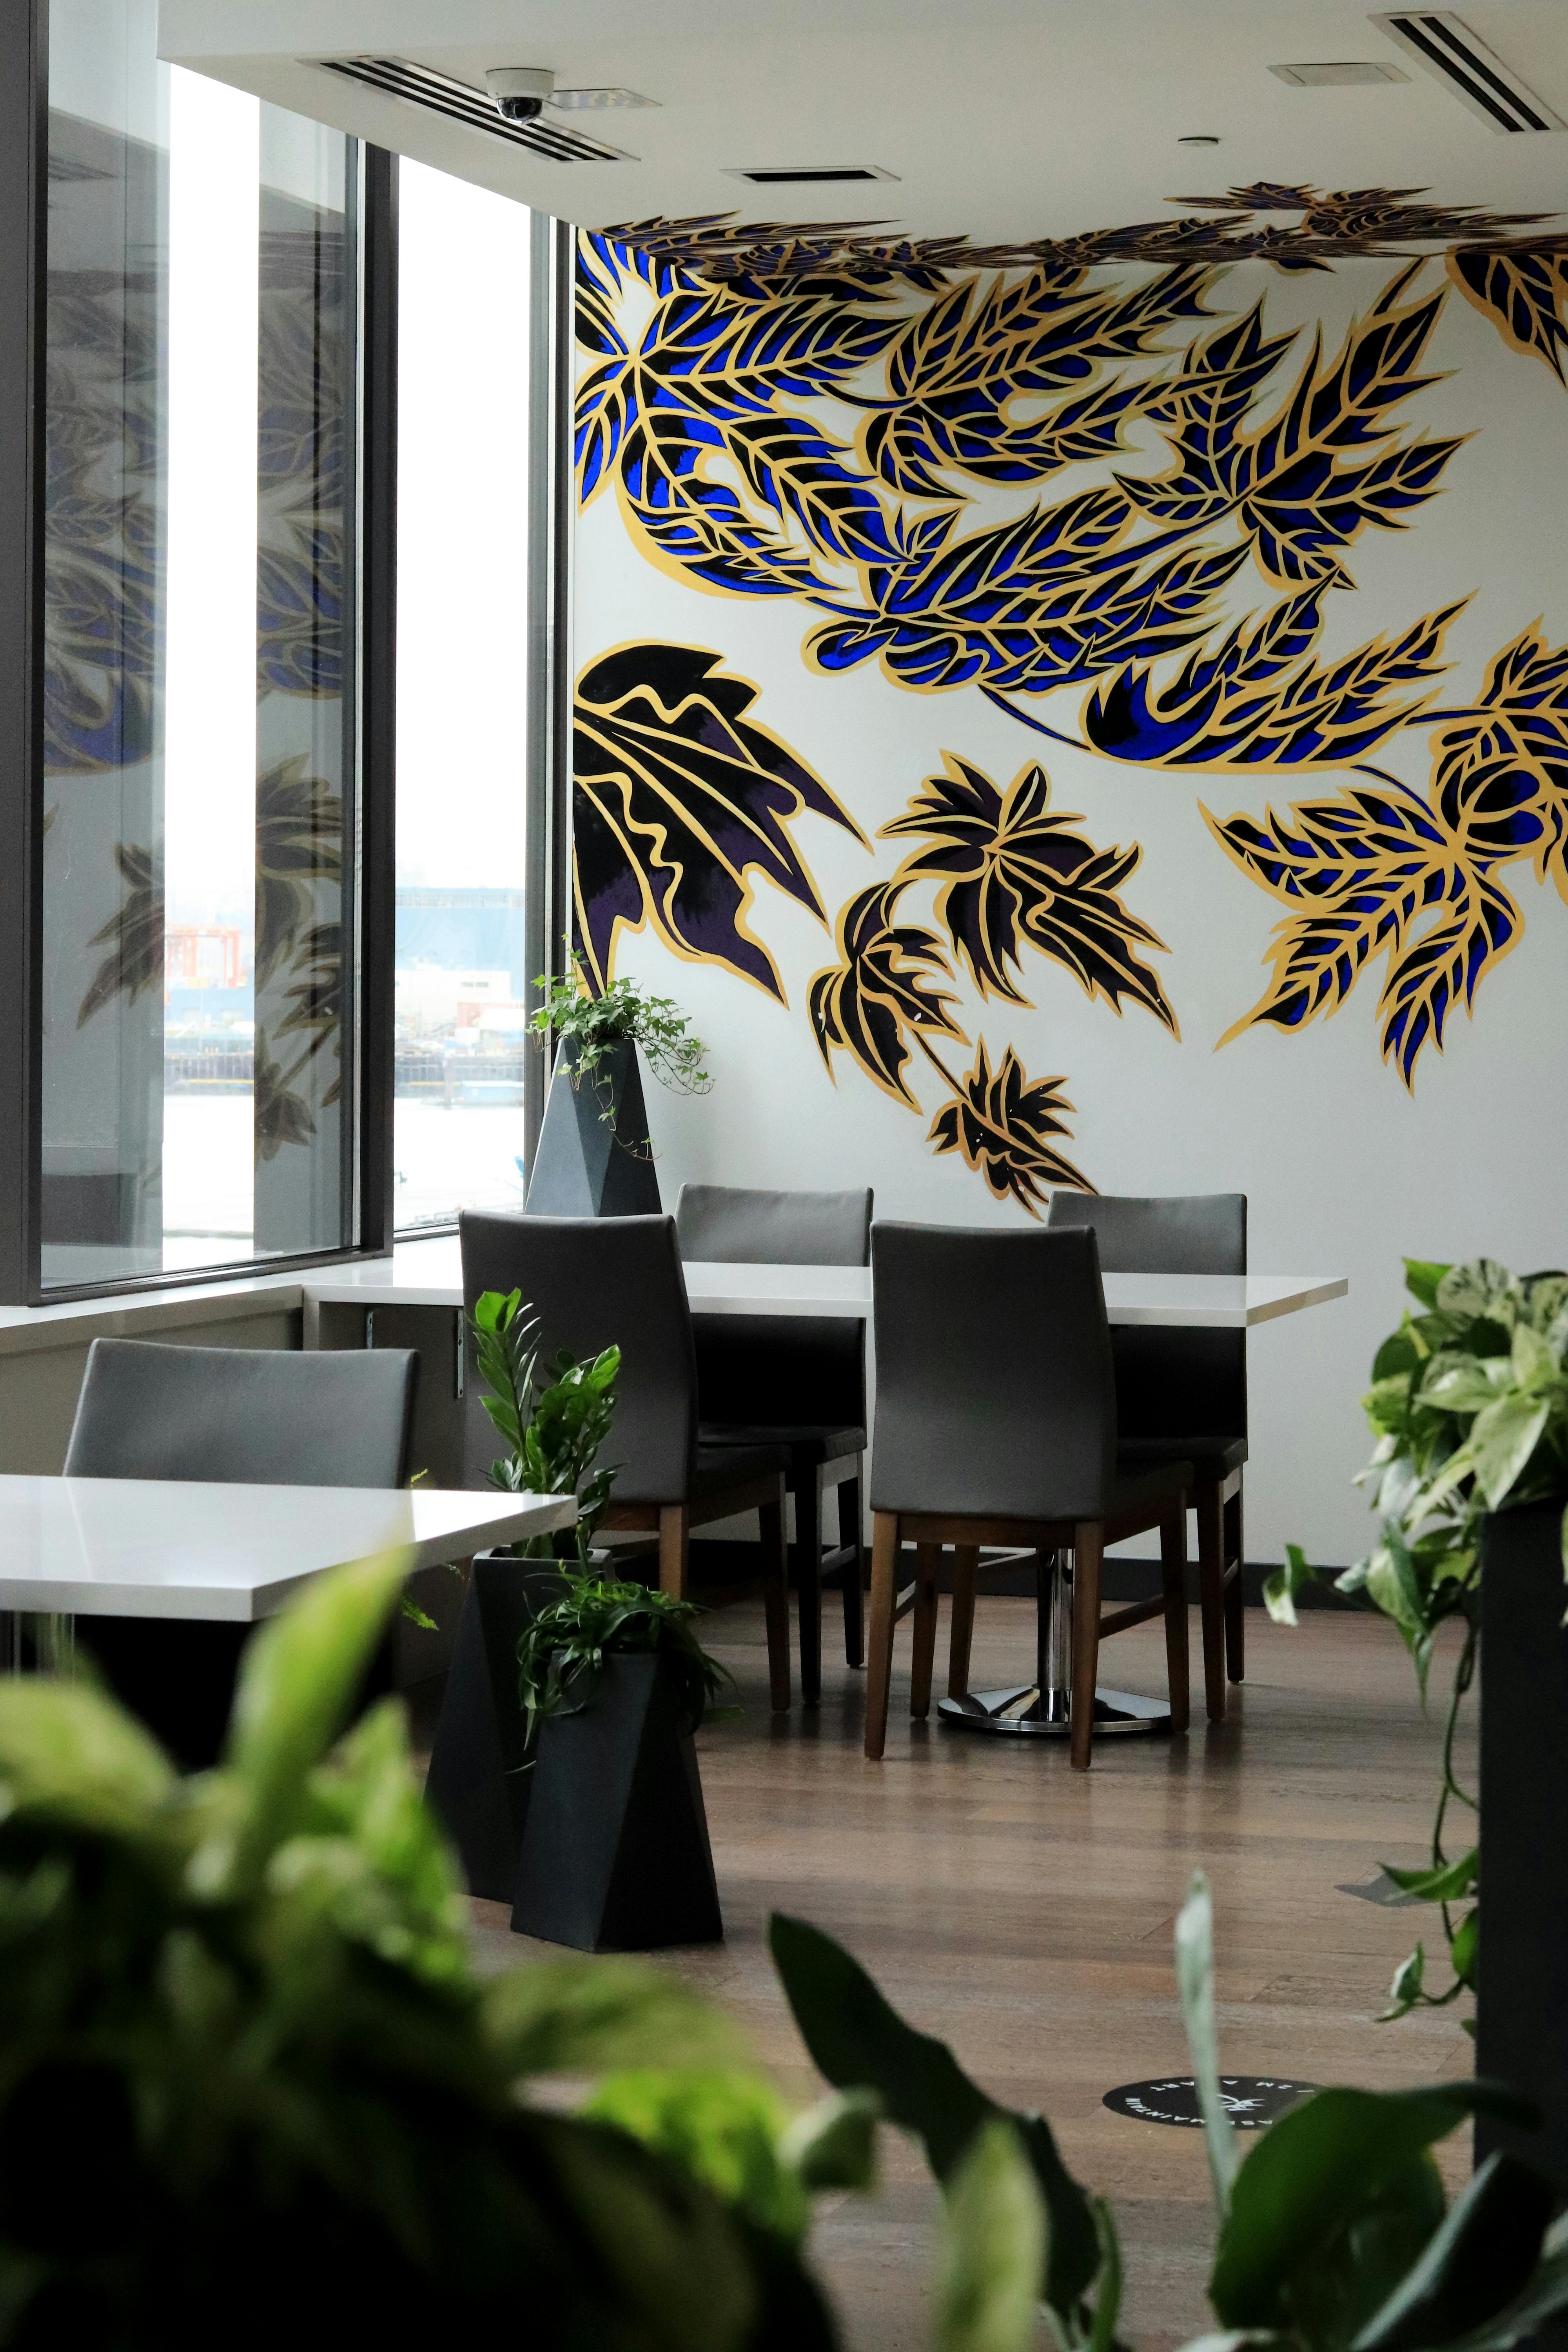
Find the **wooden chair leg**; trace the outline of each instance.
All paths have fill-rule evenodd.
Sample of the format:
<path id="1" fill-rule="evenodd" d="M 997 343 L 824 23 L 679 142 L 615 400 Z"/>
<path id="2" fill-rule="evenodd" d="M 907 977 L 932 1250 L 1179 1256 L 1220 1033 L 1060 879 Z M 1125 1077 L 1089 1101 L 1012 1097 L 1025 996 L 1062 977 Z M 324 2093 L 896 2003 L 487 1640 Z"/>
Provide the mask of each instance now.
<path id="1" fill-rule="evenodd" d="M 917 1545 L 916 1591 L 913 1610 L 913 1638 L 911 1669 L 910 1717 L 922 1719 L 929 1714 L 933 1670 L 938 1607 L 937 1581 L 942 1547 L 934 1543 Z"/>
<path id="2" fill-rule="evenodd" d="M 948 1691 L 950 1696 L 962 1697 L 968 1689 L 980 1548 L 973 1546 L 955 1546 Z"/>
<path id="3" fill-rule="evenodd" d="M 763 1590 L 772 1707 L 776 1712 L 787 1712 L 791 1700 L 790 1635 L 784 1486 L 780 1474 L 777 1500 L 758 1507 L 764 1581 Z"/>
<path id="4" fill-rule="evenodd" d="M 889 1697 L 899 1552 L 899 1523 L 897 1514 L 879 1512 L 874 1515 L 870 1602 L 869 1647 L 866 1699 L 865 1753 L 869 1759 L 880 1759 L 884 1751 Z"/>
<path id="5" fill-rule="evenodd" d="M 853 1547 L 853 1559 L 843 1576 L 843 1601 L 846 1661 L 852 1669 L 864 1664 L 863 1589 L 865 1569 L 862 1522 L 861 1483 L 859 1477 L 843 1483 L 837 1487 L 838 1545 Z"/>
<path id="6" fill-rule="evenodd" d="M 1239 1482 L 1236 1492 L 1225 1504 L 1225 1559 L 1235 1565 L 1225 1591 L 1226 1657 L 1228 1679 L 1240 1684 L 1245 1675 L 1244 1514 L 1242 1490 Z"/>
<path id="7" fill-rule="evenodd" d="M 1186 1516 L 1184 1500 L 1161 1523 L 1160 1537 L 1172 1733 L 1186 1733 L 1190 1718 L 1188 1613 L 1186 1592 Z"/>
<path id="8" fill-rule="evenodd" d="M 1198 1532 L 1200 1614 L 1207 1717 L 1212 1721 L 1223 1720 L 1225 1715 L 1224 1515 L 1219 1482 L 1200 1477 L 1192 1492 Z"/>
<path id="9" fill-rule="evenodd" d="M 1095 1522 L 1075 1525 L 1072 1629 L 1073 1675 L 1068 1759 L 1073 1769 L 1087 1770 L 1090 1766 L 1100 1639 L 1100 1591 L 1104 1541 L 1103 1524 Z"/>
<path id="10" fill-rule="evenodd" d="M 795 1538 L 793 1552 L 796 1594 L 803 1703 L 813 1706 L 819 1701 L 821 1685 L 822 1542 L 822 1471 L 820 1465 L 807 1465 L 795 1484 Z"/>
<path id="11" fill-rule="evenodd" d="M 687 1596 L 689 1568 L 689 1512 L 685 1506 L 667 1506 L 660 1508 L 658 1517 L 658 1555 L 659 1586 L 662 1592 L 673 1598 L 683 1599 Z"/>

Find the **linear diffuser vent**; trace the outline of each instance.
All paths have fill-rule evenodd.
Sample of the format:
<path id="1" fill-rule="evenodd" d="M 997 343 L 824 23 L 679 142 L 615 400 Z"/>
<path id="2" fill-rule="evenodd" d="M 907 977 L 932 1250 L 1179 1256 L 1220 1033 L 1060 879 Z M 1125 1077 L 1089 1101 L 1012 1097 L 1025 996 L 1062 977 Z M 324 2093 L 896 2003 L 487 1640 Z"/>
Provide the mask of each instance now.
<path id="1" fill-rule="evenodd" d="M 1272 65 L 1268 71 L 1289 85 L 1300 87 L 1347 87 L 1408 82 L 1409 77 L 1397 68 L 1377 62 L 1357 61 L 1328 61 Z"/>
<path id="2" fill-rule="evenodd" d="M 793 167 L 723 167 L 724 175 L 763 185 L 803 184 L 827 182 L 863 182 L 896 180 L 900 176 L 879 167 L 812 165 Z"/>
<path id="3" fill-rule="evenodd" d="M 1517 77 L 1456 13 L 1443 10 L 1416 9 L 1374 16 L 1372 21 L 1450 88 L 1456 96 L 1495 131 L 1518 133 L 1559 131 L 1565 127 L 1560 117 Z"/>
<path id="4" fill-rule="evenodd" d="M 352 57 L 303 60 L 331 73 L 373 87 L 407 104 L 444 115 L 484 134 L 556 162 L 605 162 L 635 159 L 579 131 L 539 119 L 523 123 L 504 121 L 484 92 L 429 68 L 395 58 Z"/>

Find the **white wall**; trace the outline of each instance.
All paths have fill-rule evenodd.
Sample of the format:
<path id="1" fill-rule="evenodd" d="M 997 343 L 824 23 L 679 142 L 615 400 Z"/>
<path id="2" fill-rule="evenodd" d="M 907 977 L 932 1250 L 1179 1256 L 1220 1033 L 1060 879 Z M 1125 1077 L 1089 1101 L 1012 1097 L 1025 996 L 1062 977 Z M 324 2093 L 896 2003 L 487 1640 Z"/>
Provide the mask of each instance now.
<path id="1" fill-rule="evenodd" d="M 1024 966 L 1028 1009 L 958 994 L 967 1035 L 1016 1047 L 1031 1077 L 1061 1073 L 1074 1109 L 1066 1151 L 1100 1192 L 1247 1192 L 1254 1271 L 1347 1274 L 1349 1299 L 1259 1329 L 1251 1339 L 1252 1445 L 1247 1487 L 1249 1558 L 1274 1559 L 1289 1538 L 1323 1561 L 1346 1563 L 1365 1548 L 1370 1523 L 1351 1481 L 1367 1449 L 1358 1403 L 1374 1344 L 1400 1315 L 1400 1257 L 1497 1256 L 1521 1270 L 1568 1261 L 1562 1194 L 1568 1115 L 1563 1008 L 1568 1002 L 1568 908 L 1523 857 L 1499 876 L 1524 916 L 1524 936 L 1481 982 L 1473 1019 L 1451 1018 L 1445 1052 L 1422 1054 L 1412 1095 L 1379 1055 L 1376 998 L 1385 967 L 1373 961 L 1341 1009 L 1290 1034 L 1257 1027 L 1216 1051 L 1216 1040 L 1258 998 L 1277 903 L 1226 857 L 1202 817 L 1331 794 L 1352 781 L 1344 768 L 1222 774 L 1131 767 L 1034 734 L 972 688 L 911 693 L 868 665 L 846 677 L 814 674 L 800 649 L 818 616 L 796 599 L 713 593 L 649 560 L 612 487 L 580 517 L 575 567 L 575 666 L 630 639 L 706 646 L 760 690 L 749 714 L 812 766 L 864 828 L 871 847 L 816 816 L 791 827 L 831 919 L 854 892 L 891 873 L 905 845 L 874 838 L 952 751 L 1003 784 L 1037 757 L 1096 846 L 1139 842 L 1143 859 L 1122 895 L 1170 950 L 1152 958 L 1181 1023 L 1180 1043 L 1143 1011 L 1091 1003 L 1068 971 L 1030 952 Z M 1405 531 L 1365 530 L 1344 556 L 1356 588 L 1329 595 L 1320 663 L 1466 594 L 1436 702 L 1474 704 L 1490 658 L 1540 614 L 1551 646 L 1568 639 L 1568 392 L 1542 361 L 1507 347 L 1491 321 L 1450 290 L 1422 372 L 1442 378 L 1401 404 L 1402 439 L 1469 435 Z M 710 963 L 676 959 L 653 925 L 620 934 L 616 968 L 678 998 L 709 1046 L 714 1092 L 690 1102 L 647 1090 L 666 1205 L 686 1179 L 796 1185 L 875 1184 L 879 1214 L 978 1224 L 1018 1220 L 956 1156 L 934 1157 L 925 1136 L 941 1091 L 917 1077 L 923 1117 L 888 1098 L 842 1054 L 828 1076 L 805 1013 L 809 976 L 836 959 L 831 931 L 759 877 L 751 921 L 777 960 L 787 1006 Z M 1275 277 L 1257 262 L 1218 274 L 1210 310 L 1238 314 L 1263 292 L 1268 331 L 1304 330 L 1247 420 L 1268 415 L 1305 357 L 1306 331 L 1320 311 L 1328 351 L 1394 277 L 1394 263 L 1355 260 L 1329 272 Z M 963 528 L 1109 478 L 1103 467 L 1079 467 L 1020 492 L 974 491 Z M 1432 769 L 1426 730 L 1392 733 L 1367 757 L 1424 793 Z M 1227 617 L 1264 611 L 1285 592 L 1247 564 L 1222 599 Z M 1076 685 L 1029 704 L 1051 727 L 1073 735 L 1089 688 Z M 1166 462 L 1158 436 L 1137 425 L 1122 470 L 1152 475 Z M 651 304 L 639 288 L 622 305 L 623 332 L 637 333 Z M 906 918 L 930 925 L 931 893 L 910 893 Z M 808 411 L 847 434 L 850 413 L 821 403 Z M 1425 291 L 1443 283 L 1440 258 L 1426 265 Z M 1557 807 L 1568 821 L 1568 765 Z"/>

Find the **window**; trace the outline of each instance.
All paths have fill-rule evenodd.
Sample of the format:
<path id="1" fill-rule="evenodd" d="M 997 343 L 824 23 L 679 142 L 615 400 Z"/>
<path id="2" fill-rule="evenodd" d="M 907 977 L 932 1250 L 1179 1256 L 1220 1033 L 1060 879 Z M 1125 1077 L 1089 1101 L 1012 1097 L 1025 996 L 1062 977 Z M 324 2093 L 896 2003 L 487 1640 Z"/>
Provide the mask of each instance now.
<path id="1" fill-rule="evenodd" d="M 40 1246 L 46 1289 L 354 1244 L 353 940 L 356 777 L 352 627 L 356 149 L 340 134 L 155 60 L 156 0 L 51 0 L 49 47 Z"/>
<path id="2" fill-rule="evenodd" d="M 524 1153 L 524 1004 L 527 987 L 525 788 L 529 681 L 530 212 L 510 201 L 405 160 L 400 176 L 395 1219 L 401 1231 L 451 1222 L 460 1207 L 522 1207 Z"/>

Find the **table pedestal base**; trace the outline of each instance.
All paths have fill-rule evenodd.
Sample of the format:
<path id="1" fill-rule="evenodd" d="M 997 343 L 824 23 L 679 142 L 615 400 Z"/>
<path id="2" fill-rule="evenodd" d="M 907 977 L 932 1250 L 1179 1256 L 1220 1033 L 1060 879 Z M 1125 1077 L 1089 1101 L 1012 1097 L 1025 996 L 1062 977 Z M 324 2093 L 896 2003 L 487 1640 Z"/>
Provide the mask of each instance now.
<path id="1" fill-rule="evenodd" d="M 938 1703 L 939 1718 L 956 1727 L 1002 1735 L 1063 1738 L 1070 1731 L 1072 1578 L 1071 1559 L 1058 1552 L 1037 1554 L 1037 1672 L 1034 1683 L 946 1698 Z M 1094 1707 L 1094 1736 L 1144 1734 L 1170 1729 L 1171 1712 L 1168 1703 L 1097 1685 Z"/>

